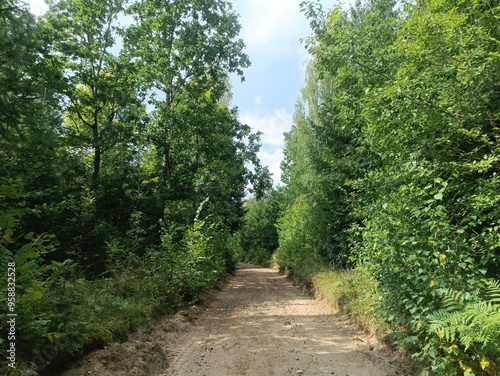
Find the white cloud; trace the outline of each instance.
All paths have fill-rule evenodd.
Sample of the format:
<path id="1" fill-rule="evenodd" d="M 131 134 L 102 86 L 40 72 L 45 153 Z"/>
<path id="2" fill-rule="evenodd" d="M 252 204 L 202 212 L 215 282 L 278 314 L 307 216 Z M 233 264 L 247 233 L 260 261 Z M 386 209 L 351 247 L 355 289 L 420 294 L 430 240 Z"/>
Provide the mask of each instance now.
<path id="1" fill-rule="evenodd" d="M 242 112 L 239 117 L 241 122 L 249 125 L 253 130 L 262 132 L 261 141 L 262 145 L 267 145 L 267 150 L 261 149 L 258 154 L 258 156 L 263 166 L 268 166 L 269 170 L 273 175 L 273 181 L 275 186 L 279 184 L 281 179 L 281 171 L 280 164 L 283 158 L 283 154 L 284 138 L 283 133 L 290 130 L 292 124 L 293 116 L 284 109 L 277 109 L 264 115 L 257 111 L 251 111 L 247 110 Z M 268 151 L 269 149 L 273 150 L 275 147 L 279 147 L 273 151 Z"/>
<path id="2" fill-rule="evenodd" d="M 265 53 L 268 57 L 275 56 L 279 56 L 286 53 L 297 53 L 298 49 L 298 39 L 309 34 L 308 23 L 307 19 L 300 11 L 299 5 L 302 0 L 236 0 L 234 3 L 234 8 L 241 16 L 240 20 L 242 27 L 242 32 L 241 36 L 245 42 L 251 57 L 254 51 L 261 53 Z"/>
<path id="3" fill-rule="evenodd" d="M 254 101 L 255 104 L 260 105 L 262 102 L 262 98 L 259 94 L 258 97 L 257 95 Z"/>
<path id="4" fill-rule="evenodd" d="M 258 112 L 246 110 L 241 113 L 239 117 L 241 122 L 250 126 L 253 130 L 262 132 L 261 142 L 268 145 L 281 146 L 284 144 L 284 138 L 283 133 L 290 130 L 291 128 L 293 116 L 284 109 L 277 109 L 270 113 L 262 115 Z"/>
<path id="5" fill-rule="evenodd" d="M 258 156 L 260 160 L 262 165 L 267 166 L 273 175 L 273 181 L 275 186 L 280 183 L 281 175 L 281 171 L 280 164 L 283 158 L 283 149 L 277 149 L 271 154 L 264 150 L 259 151 Z"/>
<path id="6" fill-rule="evenodd" d="M 30 0 L 30 10 L 33 14 L 38 16 L 43 15 L 48 9 L 48 5 L 43 1 L 45 0 Z"/>

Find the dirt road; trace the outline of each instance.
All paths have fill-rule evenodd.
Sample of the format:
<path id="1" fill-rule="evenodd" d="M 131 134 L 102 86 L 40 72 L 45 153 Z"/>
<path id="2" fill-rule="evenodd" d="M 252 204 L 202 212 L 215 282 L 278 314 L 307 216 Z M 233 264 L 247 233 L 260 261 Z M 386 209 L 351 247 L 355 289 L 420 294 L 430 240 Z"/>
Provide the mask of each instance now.
<path id="1" fill-rule="evenodd" d="M 395 369 L 389 364 L 380 345 L 372 338 L 357 331 L 329 308 L 304 294 L 287 279 L 275 271 L 242 263 L 238 270 L 204 308 L 194 308 L 184 311 L 174 319 L 161 322 L 149 331 L 125 344 L 116 345 L 93 354 L 78 368 L 68 372 L 67 376 L 95 375 L 220 376 L 322 375 L 353 376 L 379 376 L 396 375 Z"/>

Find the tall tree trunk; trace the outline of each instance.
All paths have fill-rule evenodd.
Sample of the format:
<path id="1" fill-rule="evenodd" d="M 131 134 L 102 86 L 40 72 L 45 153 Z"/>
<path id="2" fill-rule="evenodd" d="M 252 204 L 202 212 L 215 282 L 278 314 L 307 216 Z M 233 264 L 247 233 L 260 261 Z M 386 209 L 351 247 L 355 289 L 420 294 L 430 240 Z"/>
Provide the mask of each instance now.
<path id="1" fill-rule="evenodd" d="M 94 151 L 94 158 L 92 179 L 95 183 L 98 179 L 100 171 L 101 157 L 101 152 L 99 136 L 99 130 L 98 126 L 97 115 L 94 116 L 94 121 L 92 125 L 93 140 L 92 140 Z"/>
<path id="2" fill-rule="evenodd" d="M 165 144 L 163 151 L 162 160 L 162 165 L 160 178 L 159 185 L 159 208 L 161 211 L 159 219 L 163 219 L 164 214 L 166 206 L 166 185 L 168 181 L 170 173 L 170 149 L 168 144 Z"/>

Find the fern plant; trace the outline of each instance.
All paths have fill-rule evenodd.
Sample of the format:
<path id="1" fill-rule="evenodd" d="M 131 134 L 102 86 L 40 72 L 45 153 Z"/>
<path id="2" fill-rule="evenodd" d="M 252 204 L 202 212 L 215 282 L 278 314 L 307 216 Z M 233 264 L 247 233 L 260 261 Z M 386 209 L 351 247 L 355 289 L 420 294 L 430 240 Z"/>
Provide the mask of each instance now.
<path id="1" fill-rule="evenodd" d="M 448 290 L 442 309 L 428 316 L 429 324 L 427 329 L 428 337 L 428 345 L 424 347 L 421 355 L 431 361 L 431 370 L 439 374 L 447 374 L 461 370 L 465 376 L 474 375 L 497 375 L 499 370 L 500 340 L 500 281 L 490 280 L 485 280 L 481 296 L 474 297 L 467 293 Z"/>

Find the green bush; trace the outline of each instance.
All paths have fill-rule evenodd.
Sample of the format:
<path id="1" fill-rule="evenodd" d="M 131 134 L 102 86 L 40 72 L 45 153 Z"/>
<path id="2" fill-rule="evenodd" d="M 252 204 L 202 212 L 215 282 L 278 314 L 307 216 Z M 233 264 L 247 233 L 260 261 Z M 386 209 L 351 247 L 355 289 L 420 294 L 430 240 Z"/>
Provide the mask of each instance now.
<path id="1" fill-rule="evenodd" d="M 162 253 L 160 257 L 165 269 L 172 277 L 172 284 L 178 288 L 183 301 L 194 303 L 201 299 L 203 292 L 214 285 L 224 273 L 234 268 L 233 251 L 229 248 L 231 244 L 231 237 L 225 229 L 218 223 L 211 222 L 211 217 L 201 219 L 201 211 L 208 200 L 204 200 L 199 207 L 192 225 L 182 234 L 180 241 L 176 241 L 172 235 L 175 231 L 164 231 L 162 238 Z"/>
<path id="2" fill-rule="evenodd" d="M 56 249 L 58 243 L 53 234 L 36 235 L 32 233 L 18 234 L 18 228 L 22 216 L 29 212 L 21 198 L 20 187 L 11 180 L 6 185 L 0 185 L 0 197 L 19 201 L 17 207 L 6 208 L 0 207 L 0 245 L 2 270 L 8 271 L 9 278 L 1 278 L 0 283 L 0 288 L 3 292 L 0 297 L 0 306 L 10 308 L 0 313 L 0 321 L 7 322 L 7 313 L 13 313 L 18 314 L 15 318 L 15 337 L 17 361 L 30 352 L 32 348 L 40 348 L 50 337 L 50 312 L 40 312 L 39 309 L 47 299 L 48 292 L 60 278 L 67 268 L 69 263 L 47 262 L 46 258 Z M 7 328 L 3 325 L 0 334 L 0 352 L 5 356 L 7 349 Z M 2 363 L 7 357 L 3 356 Z"/>
<path id="3" fill-rule="evenodd" d="M 245 206 L 246 210 L 243 227 L 240 231 L 240 235 L 242 252 L 239 256 L 239 260 L 269 267 L 272 256 L 278 247 L 278 232 L 276 226 L 276 222 L 279 215 L 279 192 L 274 189 L 259 199 L 252 198 L 247 201 Z"/>
<path id="4" fill-rule="evenodd" d="M 405 328 L 411 332 L 414 325 L 430 313 L 440 308 L 445 289 L 452 287 L 470 293 L 477 293 L 480 280 L 486 271 L 479 266 L 475 256 L 477 250 L 467 230 L 473 220 L 465 221 L 461 224 L 454 224 L 442 199 L 448 190 L 448 183 L 439 178 L 432 179 L 433 171 L 424 165 L 417 165 L 409 169 L 408 177 L 413 181 L 400 185 L 366 211 L 368 215 L 363 232 L 364 247 L 361 251 L 360 258 L 377 280 L 383 298 L 381 308 L 386 321 L 400 328 Z"/>
<path id="5" fill-rule="evenodd" d="M 317 238 L 314 233 L 315 227 L 313 222 L 315 218 L 314 211 L 305 195 L 297 198 L 293 204 L 289 208 L 285 209 L 278 223 L 279 237 L 279 247 L 274 256 L 275 262 L 282 268 L 294 269 L 299 274 L 310 275 L 310 273 L 302 269 L 309 269 L 309 265 L 311 264 L 316 266 L 317 262 L 312 260 L 318 259 L 316 252 L 317 246 Z"/>

